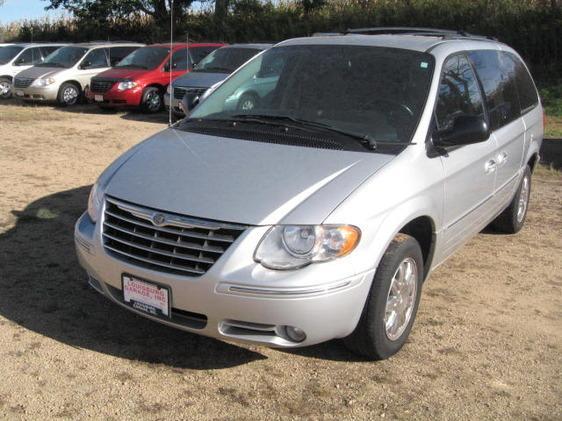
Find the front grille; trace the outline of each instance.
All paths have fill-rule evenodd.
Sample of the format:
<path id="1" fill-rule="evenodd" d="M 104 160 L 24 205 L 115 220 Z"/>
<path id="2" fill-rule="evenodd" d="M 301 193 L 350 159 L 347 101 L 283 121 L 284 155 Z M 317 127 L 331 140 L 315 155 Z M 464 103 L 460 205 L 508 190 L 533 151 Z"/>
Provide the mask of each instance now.
<path id="1" fill-rule="evenodd" d="M 192 99 L 199 97 L 204 94 L 207 89 L 208 88 L 174 88 L 174 97 L 175 99 L 182 100 L 186 94 Z"/>
<path id="2" fill-rule="evenodd" d="M 104 93 L 110 90 L 111 88 L 116 82 L 115 80 L 105 79 L 93 78 L 91 82 L 90 90 L 93 92 L 102 93 Z"/>
<path id="3" fill-rule="evenodd" d="M 27 88 L 32 84 L 35 79 L 34 78 L 16 77 L 14 83 L 15 88 Z"/>
<path id="4" fill-rule="evenodd" d="M 235 240 L 244 232 L 245 226 L 212 221 L 172 214 L 125 203 L 109 197 L 106 200 L 105 216 L 103 226 L 103 238 L 106 251 L 119 259 L 158 271 L 190 276 L 200 276 L 206 273 Z M 164 218 L 166 222 L 155 224 L 153 220 L 163 222 L 157 218 Z"/>

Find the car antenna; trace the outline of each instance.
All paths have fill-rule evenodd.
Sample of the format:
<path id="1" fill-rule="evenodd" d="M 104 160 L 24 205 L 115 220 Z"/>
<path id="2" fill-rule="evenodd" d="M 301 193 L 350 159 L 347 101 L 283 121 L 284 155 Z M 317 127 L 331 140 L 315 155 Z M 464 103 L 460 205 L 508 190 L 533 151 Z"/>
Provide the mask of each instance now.
<path id="1" fill-rule="evenodd" d="M 172 103 L 171 103 L 173 96 L 172 74 L 173 58 L 173 27 L 174 15 L 173 17 L 174 9 L 174 0 L 171 0 L 170 5 L 170 53 L 169 78 L 170 96 L 168 118 L 168 126 L 171 127 L 172 125 Z"/>

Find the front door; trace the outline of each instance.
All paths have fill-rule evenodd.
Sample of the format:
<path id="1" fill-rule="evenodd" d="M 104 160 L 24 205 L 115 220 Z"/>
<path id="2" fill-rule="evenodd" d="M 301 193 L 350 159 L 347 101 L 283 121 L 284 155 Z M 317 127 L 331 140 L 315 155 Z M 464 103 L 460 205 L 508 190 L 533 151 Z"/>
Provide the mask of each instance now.
<path id="1" fill-rule="evenodd" d="M 494 137 L 490 137 L 487 141 L 458 147 L 450 148 L 441 157 L 444 173 L 444 200 L 443 219 L 444 223 L 443 242 L 440 251 L 441 258 L 445 258 L 487 224 L 492 212 L 492 201 L 495 179 L 495 156 L 496 146 Z M 436 121 L 439 130 L 451 128 L 455 118 L 462 115 L 471 115 L 484 117 L 484 109 L 483 100 L 479 85 L 469 61 L 464 54 L 458 54 L 447 59 L 443 67 L 436 111 Z"/>

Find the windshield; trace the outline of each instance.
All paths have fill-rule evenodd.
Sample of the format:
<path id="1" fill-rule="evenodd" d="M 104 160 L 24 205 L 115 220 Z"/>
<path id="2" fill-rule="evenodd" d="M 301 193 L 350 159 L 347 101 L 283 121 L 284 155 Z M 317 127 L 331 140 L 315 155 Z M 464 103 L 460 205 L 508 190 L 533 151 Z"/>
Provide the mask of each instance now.
<path id="1" fill-rule="evenodd" d="M 165 47 L 144 47 L 134 51 L 117 64 L 116 68 L 121 68 L 125 67 L 145 69 L 154 69 L 164 61 L 168 55 L 170 50 Z"/>
<path id="2" fill-rule="evenodd" d="M 76 47 L 70 46 L 68 47 L 63 47 L 59 49 L 47 56 L 43 63 L 38 64 L 38 66 L 43 67 L 55 67 L 70 68 L 74 66 L 84 55 L 89 49 L 82 47 Z"/>
<path id="3" fill-rule="evenodd" d="M 0 64 L 5 64 L 11 61 L 19 52 L 23 50 L 23 47 L 17 46 L 6 46 L 4 47 L 0 47 Z"/>
<path id="4" fill-rule="evenodd" d="M 227 48 L 218 49 L 214 51 L 201 60 L 194 70 L 196 72 L 208 72 L 231 73 L 255 55 L 259 53 L 262 50 L 250 48 Z"/>
<path id="5" fill-rule="evenodd" d="M 200 104 L 179 128 L 189 130 L 189 122 L 215 124 L 219 121 L 245 120 L 246 124 L 270 122 L 279 126 L 285 121 L 292 126 L 306 124 L 307 131 L 327 129 L 333 135 L 339 134 L 373 146 L 375 150 L 376 142 L 398 144 L 410 142 L 425 105 L 433 72 L 434 60 L 430 54 L 401 49 L 363 46 L 339 45 L 298 45 L 270 49 L 243 67 Z"/>

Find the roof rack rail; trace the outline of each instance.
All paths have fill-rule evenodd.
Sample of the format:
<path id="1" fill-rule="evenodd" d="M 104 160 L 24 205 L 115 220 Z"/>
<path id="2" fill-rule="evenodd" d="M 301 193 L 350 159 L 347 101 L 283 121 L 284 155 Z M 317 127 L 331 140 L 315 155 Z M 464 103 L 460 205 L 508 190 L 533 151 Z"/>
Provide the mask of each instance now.
<path id="1" fill-rule="evenodd" d="M 497 40 L 496 38 L 487 36 L 475 35 L 462 30 L 454 30 L 433 28 L 415 27 L 371 27 L 369 28 L 363 28 L 349 29 L 345 31 L 345 34 L 381 35 L 408 35 L 431 36 L 440 37 L 446 39 L 456 39 L 463 38 L 478 39 Z"/>

